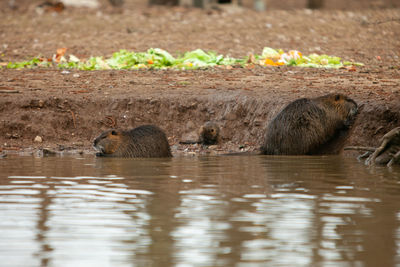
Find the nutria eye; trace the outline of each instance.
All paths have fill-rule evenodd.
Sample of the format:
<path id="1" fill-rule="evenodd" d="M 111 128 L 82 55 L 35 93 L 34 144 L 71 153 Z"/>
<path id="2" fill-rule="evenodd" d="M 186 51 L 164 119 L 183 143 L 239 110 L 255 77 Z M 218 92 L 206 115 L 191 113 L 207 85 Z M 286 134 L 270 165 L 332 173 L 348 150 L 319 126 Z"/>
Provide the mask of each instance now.
<path id="1" fill-rule="evenodd" d="M 335 101 L 339 101 L 340 99 L 340 95 L 336 95 L 335 97 Z"/>
<path id="2" fill-rule="evenodd" d="M 214 132 L 214 129 L 211 129 L 211 132 Z"/>
<path id="3" fill-rule="evenodd" d="M 112 130 L 111 133 L 111 135 L 117 135 L 117 132 L 114 130 Z"/>

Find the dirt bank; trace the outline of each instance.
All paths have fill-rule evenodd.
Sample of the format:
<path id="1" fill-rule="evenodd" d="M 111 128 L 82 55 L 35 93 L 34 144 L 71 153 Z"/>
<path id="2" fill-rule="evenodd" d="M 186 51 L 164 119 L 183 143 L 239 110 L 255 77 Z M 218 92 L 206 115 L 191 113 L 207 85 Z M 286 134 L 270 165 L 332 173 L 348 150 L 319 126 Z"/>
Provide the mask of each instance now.
<path id="1" fill-rule="evenodd" d="M 98 73 L 73 71 L 65 75 L 59 71 L 27 70 L 17 71 L 1 70 L 0 75 L 7 73 L 7 87 L 19 91 L 19 93 L 1 95 L 1 143 L 4 149 L 11 147 L 23 148 L 62 145 L 66 147 L 90 148 L 91 142 L 101 131 L 111 127 L 127 128 L 149 123 L 154 123 L 165 129 L 172 145 L 177 144 L 183 133 L 193 130 L 208 120 L 213 120 L 221 124 L 223 143 L 219 148 L 223 151 L 238 151 L 240 146 L 253 149 L 259 146 L 267 123 L 285 104 L 299 97 L 311 97 L 331 92 L 339 92 L 347 94 L 357 101 L 362 107 L 348 145 L 375 145 L 379 137 L 400 123 L 400 91 L 396 79 L 381 78 L 373 73 L 351 73 L 352 82 L 362 87 L 358 89 L 351 85 L 348 72 L 343 70 L 331 70 L 327 71 L 285 68 L 259 68 L 251 70 L 240 69 L 228 70 L 186 71 L 182 72 L 170 71 L 106 71 Z M 108 83 L 94 78 L 94 73 L 108 78 Z M 33 143 L 35 136 L 41 136 L 45 143 Z M 176 145 L 174 150 L 184 148 Z M 88 78 L 93 78 L 88 86 Z M 375 88 L 372 93 L 367 88 Z"/>
<path id="2" fill-rule="evenodd" d="M 47 69 L 19 70 L 0 69 L 0 90 L 12 89 L 15 93 L 0 93 L 0 149 L 5 151 L 43 147 L 57 148 L 61 146 L 90 150 L 91 142 L 101 131 L 111 127 L 129 128 L 148 123 L 154 123 L 165 129 L 175 152 L 184 150 L 189 147 L 177 145 L 182 134 L 198 127 L 208 120 L 213 120 L 221 124 L 223 141 L 214 151 L 238 151 L 240 147 L 252 150 L 260 145 L 266 124 L 287 103 L 299 97 L 312 97 L 331 92 L 339 92 L 349 95 L 362 106 L 352 133 L 345 145 L 376 145 L 380 137 L 390 129 L 400 125 L 400 44 L 399 9 L 388 9 L 353 11 L 326 10 L 314 12 L 303 10 L 258 13 L 244 9 L 224 11 L 206 11 L 176 8 L 146 8 L 135 10 L 125 10 L 119 13 L 100 11 L 67 10 L 60 14 L 12 13 L 4 11 L 0 27 L 0 62 L 23 60 L 41 54 L 49 58 L 58 47 L 67 47 L 69 52 L 81 57 L 96 55 L 108 55 L 123 48 L 142 52 L 150 47 L 160 47 L 172 52 L 181 52 L 198 48 L 215 51 L 237 57 L 252 52 L 260 53 L 264 46 L 299 50 L 306 54 L 314 52 L 340 56 L 348 60 L 363 62 L 366 66 L 353 71 L 344 70 L 304 69 L 292 67 L 214 69 L 190 71 L 69 71 Z M 43 143 L 33 142 L 36 136 L 42 136 Z"/>

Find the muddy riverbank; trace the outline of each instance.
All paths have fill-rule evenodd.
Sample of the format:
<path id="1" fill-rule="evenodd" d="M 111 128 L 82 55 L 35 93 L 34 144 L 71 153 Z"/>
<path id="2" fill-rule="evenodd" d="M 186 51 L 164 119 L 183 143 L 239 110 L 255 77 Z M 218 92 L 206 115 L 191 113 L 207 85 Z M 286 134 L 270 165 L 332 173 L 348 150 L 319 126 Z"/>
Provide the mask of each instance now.
<path id="1" fill-rule="evenodd" d="M 210 11 L 179 8 L 143 8 L 135 10 L 124 10 L 118 13 L 105 10 L 87 12 L 80 9 L 69 9 L 59 14 L 38 14 L 34 12 L 3 11 L 0 25 L 1 47 L 0 92 L 0 151 L 24 151 L 47 147 L 54 149 L 72 148 L 91 152 L 91 142 L 100 132 L 111 127 L 129 128 L 149 123 L 157 124 L 165 130 L 174 152 L 203 150 L 198 147 L 178 145 L 182 135 L 198 128 L 207 120 L 214 120 L 222 127 L 222 144 L 211 148 L 212 153 L 257 149 L 261 143 L 266 125 L 283 106 L 296 98 L 317 96 L 332 92 L 342 93 L 350 96 L 360 105 L 361 109 L 350 136 L 345 145 L 375 146 L 382 135 L 400 124 L 400 74 L 399 67 L 400 28 L 396 18 L 400 18 L 400 9 L 370 9 L 346 11 L 332 10 L 312 11 L 308 10 L 276 11 L 260 13 L 245 9 Z M 237 57 L 252 53 L 261 53 L 263 46 L 301 50 L 303 54 L 316 53 L 340 56 L 344 59 L 362 62 L 366 65 L 350 71 L 346 69 L 331 70 L 288 67 L 265 67 L 179 71 L 172 70 L 108 71 L 65 71 L 53 69 L 35 69 L 11 70 L 4 67 L 5 62 L 23 60 L 40 54 L 50 58 L 58 47 L 67 47 L 69 53 L 82 57 L 108 55 L 122 48 L 137 51 L 144 51 L 151 47 L 159 47 L 175 53 L 201 48 Z M 34 142 L 35 136 L 40 136 L 43 142 Z"/>
<path id="2" fill-rule="evenodd" d="M 175 152 L 187 149 L 197 151 L 200 147 L 179 145 L 182 135 L 198 128 L 206 121 L 213 120 L 221 125 L 222 144 L 211 149 L 222 152 L 257 149 L 261 143 L 266 125 L 288 102 L 300 97 L 312 97 L 331 92 L 339 92 L 349 95 L 360 105 L 361 109 L 346 145 L 362 145 L 375 146 L 382 135 L 399 124 L 400 114 L 400 91 L 385 92 L 389 80 L 381 80 L 373 73 L 352 73 L 351 77 L 355 84 L 360 84 L 364 80 L 369 81 L 361 87 L 373 86 L 383 88 L 373 93 L 356 89 L 348 83 L 349 75 L 347 71 L 336 70 L 274 69 L 259 68 L 251 70 L 217 70 L 181 72 L 171 71 L 111 71 L 99 72 L 104 77 L 108 76 L 109 81 L 105 84 L 100 80 L 96 84 L 95 72 L 85 72 L 73 71 L 64 74 L 60 71 L 51 70 L 24 70 L 20 71 L 0 70 L 3 75 L 6 71 L 9 85 L 18 93 L 1 94 L 1 146 L 3 150 L 48 147 L 55 149 L 62 147 L 70 147 L 86 150 L 90 149 L 92 140 L 103 130 L 113 127 L 128 128 L 150 123 L 158 125 L 164 129 Z M 318 81 L 315 76 L 321 77 L 322 72 L 326 77 L 323 83 Z M 40 136 L 44 142 L 34 142 L 35 136 Z M 92 84 L 88 86 L 87 79 L 93 76 Z M 279 78 L 285 75 L 284 84 Z M 45 86 L 50 81 L 53 85 Z"/>

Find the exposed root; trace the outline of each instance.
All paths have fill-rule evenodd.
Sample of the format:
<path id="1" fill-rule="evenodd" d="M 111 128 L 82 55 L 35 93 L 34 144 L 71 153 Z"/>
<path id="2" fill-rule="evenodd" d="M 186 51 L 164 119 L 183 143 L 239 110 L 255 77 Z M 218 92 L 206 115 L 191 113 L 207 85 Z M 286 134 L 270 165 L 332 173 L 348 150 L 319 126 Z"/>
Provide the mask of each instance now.
<path id="1" fill-rule="evenodd" d="M 395 163 L 400 163 L 400 149 L 393 157 L 389 162 L 387 165 L 389 167 L 390 167 Z"/>
<path id="2" fill-rule="evenodd" d="M 393 129 L 387 133 L 382 137 L 380 146 L 376 148 L 372 154 L 366 159 L 365 163 L 368 165 L 385 164 L 389 167 L 396 163 L 399 163 L 400 157 L 400 127 L 398 127 Z"/>
<path id="3" fill-rule="evenodd" d="M 364 151 L 370 152 L 374 152 L 376 148 L 372 147 L 368 147 L 356 146 L 347 146 L 349 147 L 344 147 L 344 150 L 354 150 L 363 152 Z"/>
<path id="4" fill-rule="evenodd" d="M 358 160 L 365 159 L 363 158 L 367 158 L 373 153 L 370 151 L 368 151 L 363 154 L 357 157 Z"/>
<path id="5" fill-rule="evenodd" d="M 73 120 L 74 128 L 76 129 L 77 128 L 76 124 L 76 120 L 74 112 L 71 110 L 69 110 L 71 114 Z"/>

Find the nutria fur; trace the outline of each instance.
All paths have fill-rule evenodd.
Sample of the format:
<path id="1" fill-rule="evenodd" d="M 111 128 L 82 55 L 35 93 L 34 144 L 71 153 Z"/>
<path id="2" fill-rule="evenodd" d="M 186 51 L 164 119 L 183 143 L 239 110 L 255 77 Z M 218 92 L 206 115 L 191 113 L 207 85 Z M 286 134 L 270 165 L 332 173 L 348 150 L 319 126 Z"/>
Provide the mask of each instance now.
<path id="1" fill-rule="evenodd" d="M 261 148 L 262 154 L 273 155 L 286 155 L 321 154 L 323 150 L 323 146 L 345 132 L 352 124 L 357 112 L 357 105 L 355 101 L 341 94 L 330 94 L 319 97 L 310 99 L 306 98 L 299 99 L 287 105 L 272 121 L 268 126 L 266 132 L 263 146 Z"/>
<path id="2" fill-rule="evenodd" d="M 100 152 L 95 155 L 99 156 L 112 157 L 124 157 L 128 158 L 139 157 L 144 157 L 148 158 L 153 157 L 172 157 L 170 147 L 165 133 L 159 128 L 153 125 L 145 125 L 129 130 L 119 130 L 113 129 L 104 132 L 94 140 L 94 147 Z"/>
<path id="3" fill-rule="evenodd" d="M 220 128 L 218 124 L 214 122 L 210 121 L 209 121 L 202 125 L 197 132 L 198 133 L 194 132 L 189 133 L 190 138 L 188 139 L 190 140 L 183 140 L 178 143 L 182 144 L 199 144 L 210 145 L 214 145 L 219 143 L 220 135 L 219 136 L 220 130 Z M 192 139 L 192 136 L 196 138 Z"/>

